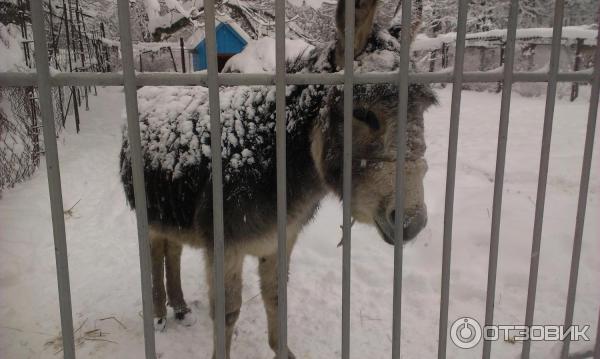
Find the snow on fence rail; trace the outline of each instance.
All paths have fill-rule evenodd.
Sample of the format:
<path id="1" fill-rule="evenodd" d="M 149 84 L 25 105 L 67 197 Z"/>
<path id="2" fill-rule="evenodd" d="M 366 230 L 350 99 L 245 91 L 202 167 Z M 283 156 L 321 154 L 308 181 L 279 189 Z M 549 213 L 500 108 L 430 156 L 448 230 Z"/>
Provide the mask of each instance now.
<path id="1" fill-rule="evenodd" d="M 433 83 L 453 83 L 451 107 L 444 219 L 438 358 L 446 358 L 454 193 L 462 84 L 468 81 L 496 82 L 503 80 L 492 218 L 485 325 L 493 324 L 499 235 L 508 125 L 512 86 L 517 81 L 548 82 L 537 195 L 525 325 L 532 325 L 535 305 L 541 238 L 553 117 L 558 82 L 574 80 L 591 83 L 592 87 L 582 169 L 565 320 L 565 327 L 572 324 L 586 206 L 600 90 L 600 46 L 596 45 L 594 71 L 559 73 L 559 59 L 565 0 L 556 0 L 549 66 L 545 72 L 515 72 L 514 61 L 517 33 L 518 0 L 511 0 L 509 24 L 506 34 L 506 61 L 501 73 L 463 72 L 467 36 L 466 27 L 469 0 L 459 0 L 458 30 L 456 36 L 456 64 L 451 73 L 409 74 L 409 47 L 402 47 L 400 70 L 394 74 L 355 74 L 351 71 L 331 74 L 285 74 L 284 0 L 276 0 L 276 74 L 217 74 L 214 0 L 205 0 L 208 70 L 207 74 L 136 74 L 134 70 L 134 55 L 130 29 L 129 0 L 118 0 L 123 66 L 123 74 L 50 74 L 41 0 L 31 2 L 37 73 L 0 73 L 0 86 L 39 86 L 44 138 L 46 142 L 46 157 L 56 258 L 64 358 L 75 358 L 68 264 L 60 176 L 53 119 L 54 113 L 50 91 L 52 86 L 85 84 L 124 85 L 129 139 L 131 149 L 140 259 L 145 348 L 146 359 L 156 358 L 152 312 L 150 259 L 137 101 L 137 85 L 179 85 L 208 84 L 212 141 L 214 232 L 216 306 L 215 315 L 216 358 L 225 358 L 224 266 L 223 209 L 220 137 L 219 85 L 276 85 L 276 127 L 285 126 L 285 85 L 290 84 L 344 84 L 344 99 L 343 228 L 344 233 L 342 292 L 342 359 L 350 358 L 350 243 L 351 227 L 350 214 L 352 154 L 351 147 L 352 95 L 354 83 L 393 83 L 399 86 L 399 122 L 403 124 L 407 114 L 407 90 L 410 82 Z M 285 143 L 284 131 L 277 131 L 278 263 L 286 264 Z M 394 295 L 392 341 L 392 356 L 398 359 L 400 352 L 400 327 L 402 271 L 402 245 L 394 249 Z M 278 358 L 287 358 L 286 265 L 281 265 L 278 272 L 279 307 L 278 320 L 280 335 Z M 354 32 L 354 1 L 345 0 L 346 4 L 345 68 L 352 68 Z M 401 228 L 402 219 L 401 182 L 404 166 L 398 164 L 396 188 L 396 228 Z M 410 23 L 411 1 L 403 1 L 402 6 L 403 23 Z M 567 337 L 563 342 L 561 358 L 568 358 L 570 341 Z M 524 341 L 521 358 L 528 359 L 531 341 Z M 491 342 L 485 342 L 483 358 L 491 358 Z M 402 230 L 396 230 L 396 242 L 402 243 Z M 405 143 L 405 132 L 398 131 L 399 143 Z M 408 43 L 408 31 L 402 34 L 402 43 Z M 397 157 L 399 162 L 405 158 L 401 152 Z"/>
<path id="2" fill-rule="evenodd" d="M 563 26 L 560 40 L 564 43 L 574 43 L 579 39 L 583 39 L 585 45 L 591 46 L 595 47 L 598 33 L 598 29 L 594 29 L 592 24 L 585 26 Z M 440 49 L 444 43 L 449 44 L 456 42 L 457 32 L 444 33 L 433 38 L 423 34 L 418 35 L 412 47 L 413 51 L 431 50 Z M 489 31 L 466 34 L 466 47 L 470 46 L 477 42 L 478 45 L 483 43 L 477 41 L 487 42 L 490 46 L 496 46 L 507 41 L 508 29 L 495 29 Z M 521 28 L 517 29 L 515 39 L 521 41 L 544 40 L 552 42 L 553 28 Z"/>

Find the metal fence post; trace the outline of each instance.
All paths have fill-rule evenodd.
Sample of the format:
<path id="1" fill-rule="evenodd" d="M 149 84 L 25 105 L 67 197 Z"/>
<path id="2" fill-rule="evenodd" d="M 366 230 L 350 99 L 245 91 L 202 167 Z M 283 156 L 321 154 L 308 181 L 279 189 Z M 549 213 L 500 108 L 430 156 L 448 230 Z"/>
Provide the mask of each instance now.
<path id="1" fill-rule="evenodd" d="M 152 288 L 151 277 L 151 261 L 146 199 L 143 164 L 138 108 L 133 49 L 130 26 L 129 0 L 118 0 L 118 14 L 123 67 L 123 75 L 129 142 L 131 153 L 131 158 L 134 192 L 135 207 L 137 223 L 141 278 L 141 285 L 145 350 L 146 359 L 154 359 L 156 356 L 153 317 Z"/>
<path id="2" fill-rule="evenodd" d="M 537 283 L 539 264 L 541 240 L 547 181 L 554 109 L 556 99 L 557 85 L 557 77 L 559 66 L 559 59 L 561 46 L 562 24 L 564 12 L 564 0 L 557 0 L 555 4 L 555 15 L 554 15 L 552 44 L 549 69 L 549 80 L 547 89 L 541 151 L 535 213 L 532 245 L 528 289 L 525 319 L 524 325 L 528 326 L 532 326 L 535 307 Z M 531 340 L 524 341 L 521 355 L 523 359 L 528 359 L 530 354 Z"/>
<path id="3" fill-rule="evenodd" d="M 286 92 L 285 77 L 286 69 L 285 36 L 285 0 L 275 0 L 276 52 L 276 160 L 277 186 L 277 222 L 278 242 L 277 265 L 278 275 L 277 279 L 278 301 L 278 323 L 279 339 L 277 351 L 279 359 L 288 359 L 287 338 L 287 285 L 288 271 L 287 236 L 286 226 L 287 222 L 287 204 L 286 181 L 287 177 L 286 166 Z"/>
<path id="4" fill-rule="evenodd" d="M 206 0 L 205 5 L 206 21 L 205 19 L 207 65 L 209 96 L 209 103 L 211 131 L 212 182 L 213 198 L 213 223 L 214 233 L 213 237 L 214 245 L 214 290 L 215 296 L 214 321 L 215 351 L 216 359 L 224 359 L 226 355 L 225 330 L 225 299 L 224 276 L 224 243 L 222 163 L 221 154 L 221 136 L 219 90 L 215 22 L 215 15 L 214 0 Z"/>
<path id="5" fill-rule="evenodd" d="M 35 46 L 35 56 L 41 117 L 43 122 L 43 132 L 52 221 L 56 263 L 61 325 L 61 330 L 64 358 L 68 359 L 75 358 L 75 351 L 70 286 L 66 238 L 59 163 L 50 80 L 50 72 L 46 39 L 44 15 L 41 1 L 31 1 L 32 28 Z"/>
<path id="6" fill-rule="evenodd" d="M 600 93 L 600 36 L 598 36 L 594 62 L 594 75 L 591 85 L 590 103 L 588 113 L 588 117 L 580 183 L 574 237 L 568 290 L 564 324 L 565 328 L 570 327 L 573 323 L 573 318 L 575 303 L 578 278 L 578 273 L 581 253 L 589 184 L 593 152 L 594 140 L 599 103 Z M 561 359 L 567 359 L 569 355 L 570 340 L 570 336 L 566 336 L 563 342 L 563 346 L 561 352 Z M 600 5 L 597 13 L 600 15 Z M 600 353 L 596 352 L 596 356 L 600 356 Z M 600 24 L 600 16 L 598 21 Z"/>
<path id="7" fill-rule="evenodd" d="M 400 60 L 398 72 L 398 93 L 399 99 L 397 119 L 398 123 L 396 135 L 397 139 L 395 185 L 395 209 L 394 252 L 393 310 L 392 337 L 392 358 L 400 358 L 401 352 L 401 320 L 402 298 L 402 277 L 404 230 L 404 203 L 405 195 L 404 191 L 405 183 L 404 173 L 406 146 L 406 132 L 408 117 L 408 99 L 409 83 L 408 79 L 410 60 L 410 49 L 412 24 L 411 23 L 412 1 L 402 1 L 402 20 Z"/>
<path id="8" fill-rule="evenodd" d="M 519 0 L 512 0 L 510 4 L 509 13 L 509 20 L 507 32 L 504 66 L 504 80 L 501 84 L 502 93 L 499 124 L 494 187 L 491 231 L 488 266 L 486 302 L 485 325 L 492 325 L 494 316 L 495 295 L 500 227 L 506 154 L 507 140 L 511 101 L 517 26 L 518 20 Z M 491 341 L 484 341 L 483 346 L 483 359 L 489 359 L 491 354 Z"/>
<path id="9" fill-rule="evenodd" d="M 353 80 L 354 70 L 353 66 L 354 60 L 355 10 L 354 1 L 348 0 L 340 0 L 345 2 L 344 57 L 344 93 L 343 114 L 344 118 L 343 129 L 343 226 L 342 293 L 342 359 L 350 359 L 350 331 L 351 261 L 351 203 L 352 147 L 353 96 L 354 78 Z"/>
<path id="10" fill-rule="evenodd" d="M 456 171 L 458 135 L 460 110 L 463 79 L 465 44 L 466 36 L 466 26 L 468 7 L 468 0 L 459 0 L 457 35 L 455 61 L 453 73 L 453 84 L 451 106 L 447 170 L 445 194 L 442 270 L 441 287 L 440 314 L 438 344 L 438 359 L 446 358 L 447 337 L 448 327 L 448 318 L 450 275 L 451 250 L 453 215 L 454 195 Z"/>

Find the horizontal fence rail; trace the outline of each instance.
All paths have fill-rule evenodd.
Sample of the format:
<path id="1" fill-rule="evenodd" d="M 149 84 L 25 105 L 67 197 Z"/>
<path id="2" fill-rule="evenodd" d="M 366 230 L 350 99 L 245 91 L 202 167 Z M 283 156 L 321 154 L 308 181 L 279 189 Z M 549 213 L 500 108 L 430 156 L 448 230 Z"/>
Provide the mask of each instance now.
<path id="1" fill-rule="evenodd" d="M 90 85 L 109 86 L 120 86 L 124 84 L 123 75 L 119 73 L 55 73 L 50 75 L 50 86 L 86 86 Z M 136 86 L 208 86 L 207 74 L 191 73 L 135 73 Z M 276 85 L 276 75 L 268 73 L 255 74 L 249 73 L 219 73 L 217 76 L 220 86 L 259 85 Z M 311 84 L 344 85 L 344 75 L 340 73 L 331 73 L 315 74 L 304 73 L 300 74 L 285 74 L 286 85 L 307 85 Z M 36 73 L 0 73 L 0 86 L 13 86 L 24 87 L 37 85 Z M 410 83 L 428 84 L 433 83 L 453 83 L 453 72 L 440 72 L 436 73 L 412 73 L 407 75 Z M 395 73 L 374 73 L 362 73 L 354 75 L 354 84 L 360 84 L 393 83 L 399 80 Z M 463 73 L 463 83 L 484 82 L 496 82 L 504 80 L 504 72 L 485 72 L 476 71 Z M 559 72 L 556 77 L 557 82 L 591 82 L 593 75 L 593 69 L 587 69 L 580 71 Z M 513 82 L 549 82 L 550 74 L 543 72 L 513 72 Z M 395 81 L 389 80 L 396 77 Z M 401 77 L 406 75 L 401 73 Z"/>
<path id="2" fill-rule="evenodd" d="M 123 73 L 50 73 L 41 0 L 31 1 L 32 23 L 36 52 L 36 72 L 22 73 L 0 73 L 0 86 L 38 86 L 43 126 L 56 258 L 64 358 L 75 358 L 75 351 L 67 252 L 57 146 L 53 125 L 53 105 L 49 90 L 54 86 L 124 86 L 129 139 L 131 153 L 140 260 L 145 354 L 147 359 L 156 358 L 152 308 L 151 265 L 146 200 L 138 115 L 137 88 L 141 86 L 208 86 L 210 108 L 214 243 L 213 277 L 215 357 L 219 359 L 227 358 L 225 324 L 226 305 L 224 271 L 226 256 L 224 232 L 219 86 L 259 85 L 276 87 L 277 240 L 278 343 L 277 358 L 287 358 L 287 279 L 289 235 L 286 231 L 287 214 L 286 181 L 286 85 L 344 85 L 343 164 L 343 221 L 341 355 L 343 359 L 351 358 L 351 317 L 350 304 L 353 88 L 357 84 L 395 83 L 399 87 L 396 173 L 395 225 L 394 274 L 393 285 L 392 358 L 401 358 L 401 318 L 404 194 L 404 167 L 409 83 L 453 83 L 452 89 L 444 216 L 438 350 L 438 359 L 447 358 L 448 316 L 450 300 L 450 273 L 453 214 L 462 84 L 477 82 L 502 83 L 502 91 L 497 150 L 486 298 L 485 325 L 493 324 L 503 187 L 512 84 L 520 82 L 548 82 L 544 120 L 525 320 L 526 325 L 533 324 L 549 157 L 557 86 L 558 82 L 579 82 L 592 84 L 578 201 L 565 321 L 565 326 L 572 325 L 584 223 L 600 91 L 600 39 L 596 48 L 594 68 L 575 72 L 559 72 L 559 66 L 564 0 L 556 0 L 550 64 L 548 72 L 514 72 L 515 43 L 519 0 L 511 0 L 508 19 L 506 61 L 503 68 L 485 72 L 463 72 L 469 0 L 458 1 L 458 11 L 455 67 L 444 72 L 409 73 L 410 53 L 408 45 L 401 48 L 399 71 L 392 73 L 357 73 L 352 72 L 354 56 L 355 10 L 353 0 L 345 0 L 344 59 L 344 72 L 321 74 L 286 74 L 285 69 L 285 0 L 276 0 L 276 72 L 258 74 L 218 73 L 215 26 L 215 1 L 205 1 L 207 58 L 208 68 L 206 73 L 136 73 L 130 27 L 129 1 L 118 0 L 118 11 L 123 59 Z M 402 25 L 411 24 L 411 0 L 402 2 Z M 521 353 L 523 359 L 529 358 L 531 341 L 525 341 Z M 482 357 L 488 359 L 491 355 L 491 342 L 484 342 Z M 569 338 L 563 342 L 561 357 L 565 359 L 569 356 Z M 410 43 L 410 33 L 402 31 L 402 44 Z M 595 358 L 600 357 L 597 338 Z"/>

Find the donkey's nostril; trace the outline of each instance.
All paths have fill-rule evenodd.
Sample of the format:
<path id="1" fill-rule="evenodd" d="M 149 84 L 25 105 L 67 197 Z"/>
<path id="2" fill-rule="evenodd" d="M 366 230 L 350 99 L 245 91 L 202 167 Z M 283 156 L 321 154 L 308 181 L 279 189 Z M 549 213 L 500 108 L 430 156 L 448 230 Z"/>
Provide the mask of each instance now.
<path id="1" fill-rule="evenodd" d="M 394 224 L 395 222 L 395 210 L 392 210 L 389 214 L 389 219 L 390 223 Z"/>
<path id="2" fill-rule="evenodd" d="M 407 221 L 405 221 L 404 226 L 404 231 L 403 236 L 404 242 L 413 239 L 425 226 L 427 222 L 427 215 L 419 213 Z"/>

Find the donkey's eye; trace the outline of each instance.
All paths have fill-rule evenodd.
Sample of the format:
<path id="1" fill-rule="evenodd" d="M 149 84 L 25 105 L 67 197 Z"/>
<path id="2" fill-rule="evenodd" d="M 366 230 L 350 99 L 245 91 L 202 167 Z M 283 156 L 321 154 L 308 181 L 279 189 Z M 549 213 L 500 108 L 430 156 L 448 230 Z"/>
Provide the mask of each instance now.
<path id="1" fill-rule="evenodd" d="M 363 109 L 355 109 L 353 112 L 353 116 L 358 120 L 368 125 L 371 129 L 375 130 L 379 130 L 380 129 L 380 125 L 378 120 L 375 114 L 371 111 Z"/>

